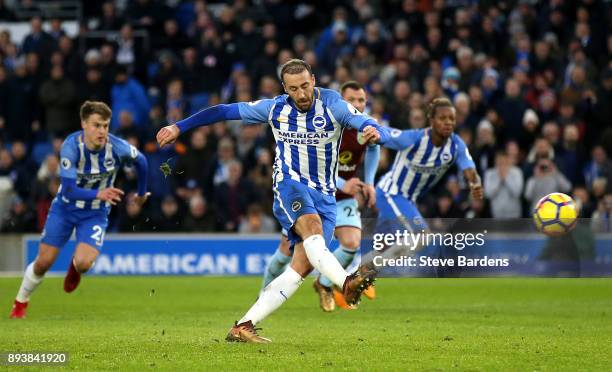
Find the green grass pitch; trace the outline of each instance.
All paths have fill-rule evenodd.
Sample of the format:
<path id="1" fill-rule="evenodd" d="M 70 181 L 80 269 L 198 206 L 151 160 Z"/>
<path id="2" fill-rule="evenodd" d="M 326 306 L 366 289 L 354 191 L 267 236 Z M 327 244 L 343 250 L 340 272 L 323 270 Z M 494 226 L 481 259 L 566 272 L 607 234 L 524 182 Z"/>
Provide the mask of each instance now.
<path id="1" fill-rule="evenodd" d="M 247 370 L 251 371 L 288 370 L 479 370 L 544 371 L 609 370 L 612 365 L 612 279 L 380 279 L 377 284 L 378 298 L 372 302 L 364 299 L 359 310 L 321 313 L 310 278 L 282 308 L 259 325 L 264 328 L 261 334 L 274 340 L 270 345 L 228 344 L 223 339 L 233 322 L 254 302 L 261 278 L 165 277 L 85 277 L 78 291 L 69 295 L 62 293 L 62 278 L 48 278 L 33 296 L 27 320 L 9 320 L 7 315 L 21 279 L 0 279 L 0 299 L 4 314 L 0 320 L 0 352 L 31 351 L 66 351 L 71 354 L 67 368 L 86 370 L 145 370 L 154 369 L 177 370 Z"/>

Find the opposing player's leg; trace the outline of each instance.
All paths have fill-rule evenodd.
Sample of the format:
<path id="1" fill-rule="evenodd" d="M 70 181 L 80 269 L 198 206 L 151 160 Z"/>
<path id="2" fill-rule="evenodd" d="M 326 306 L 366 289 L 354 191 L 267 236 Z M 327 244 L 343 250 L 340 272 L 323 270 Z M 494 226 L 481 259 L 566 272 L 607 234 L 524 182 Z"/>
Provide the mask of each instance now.
<path id="1" fill-rule="evenodd" d="M 36 259 L 27 266 L 10 315 L 11 318 L 25 318 L 26 314 L 26 309 L 29 303 L 30 297 L 34 291 L 41 283 L 46 273 L 55 261 L 59 253 L 60 248 L 62 248 L 71 236 L 74 226 L 68 215 L 63 212 L 62 206 L 55 203 L 50 208 L 39 246 L 39 251 Z"/>
<path id="2" fill-rule="evenodd" d="M 98 211 L 94 212 L 90 212 L 79 221 L 76 227 L 77 246 L 73 258 L 70 262 L 64 282 L 64 291 L 71 294 L 78 286 L 81 279 L 81 275 L 89 270 L 93 265 L 103 244 L 106 228 L 108 224 L 107 216 L 105 211 Z"/>
<path id="3" fill-rule="evenodd" d="M 291 249 L 291 245 L 287 238 L 287 233 L 284 229 L 281 235 L 281 239 L 278 247 L 266 266 L 261 290 L 263 290 L 268 284 L 282 273 L 290 262 L 292 254 Z"/>

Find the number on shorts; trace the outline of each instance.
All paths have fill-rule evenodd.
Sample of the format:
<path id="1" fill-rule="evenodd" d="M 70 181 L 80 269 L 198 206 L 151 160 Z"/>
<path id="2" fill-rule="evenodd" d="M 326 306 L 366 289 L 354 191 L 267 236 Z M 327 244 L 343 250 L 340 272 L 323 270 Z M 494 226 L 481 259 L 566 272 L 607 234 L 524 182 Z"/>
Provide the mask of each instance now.
<path id="1" fill-rule="evenodd" d="M 343 208 L 346 213 L 347 217 L 351 217 L 355 216 L 353 208 L 349 206 Z"/>
<path id="2" fill-rule="evenodd" d="M 98 225 L 94 225 L 93 228 L 94 232 L 91 236 L 91 238 L 95 240 L 97 245 L 101 245 L 102 243 L 103 238 L 104 234 L 104 231 L 102 227 Z"/>

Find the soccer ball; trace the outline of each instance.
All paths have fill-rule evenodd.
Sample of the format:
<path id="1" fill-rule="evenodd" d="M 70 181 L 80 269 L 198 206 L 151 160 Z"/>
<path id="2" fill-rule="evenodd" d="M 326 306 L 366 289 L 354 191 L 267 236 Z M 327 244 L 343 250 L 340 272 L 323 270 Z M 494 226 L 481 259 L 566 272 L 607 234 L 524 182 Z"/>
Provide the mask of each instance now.
<path id="1" fill-rule="evenodd" d="M 560 236 L 572 230 L 575 226 L 577 221 L 578 213 L 575 201 L 568 195 L 561 193 L 552 193 L 540 199 L 535 208 L 533 216 L 537 230 L 549 236 Z"/>

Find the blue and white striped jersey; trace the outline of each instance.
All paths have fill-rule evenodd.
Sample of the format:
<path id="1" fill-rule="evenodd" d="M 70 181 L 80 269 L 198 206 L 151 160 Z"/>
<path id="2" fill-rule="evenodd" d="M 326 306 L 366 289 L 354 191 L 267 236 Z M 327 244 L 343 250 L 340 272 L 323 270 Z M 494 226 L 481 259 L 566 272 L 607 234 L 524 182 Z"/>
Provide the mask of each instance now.
<path id="1" fill-rule="evenodd" d="M 64 178 L 75 179 L 78 187 L 91 190 L 101 190 L 106 188 L 113 187 L 116 176 L 123 163 L 130 163 L 136 160 L 140 153 L 136 148 L 122 139 L 110 134 L 104 148 L 96 152 L 88 150 L 84 142 L 82 130 L 71 134 L 65 139 L 60 152 L 60 177 Z M 102 208 L 110 208 L 110 203 L 99 200 L 70 200 L 62 191 L 61 186 L 55 199 L 81 209 L 96 210 Z"/>
<path id="2" fill-rule="evenodd" d="M 392 168 L 382 177 L 377 186 L 388 195 L 402 195 L 410 200 L 415 201 L 440 180 L 449 168 L 456 162 L 461 171 L 476 167 L 464 142 L 457 134 L 453 133 L 443 145 L 439 147 L 433 145 L 430 135 L 431 128 L 408 130 L 403 131 L 395 129 L 391 130 L 390 140 L 383 146 L 398 150 Z"/>
<path id="3" fill-rule="evenodd" d="M 352 127 L 358 129 L 368 120 L 373 120 L 368 116 L 361 113 L 350 104 L 342 99 L 339 93 L 333 90 L 321 88 L 315 88 L 315 101 L 310 110 L 306 112 L 299 111 L 293 104 L 288 95 L 282 95 L 275 98 L 239 104 L 240 118 L 247 123 L 259 123 L 268 122 L 272 128 L 276 143 L 276 153 L 274 165 L 274 180 L 275 184 L 279 182 L 286 177 L 302 183 L 327 195 L 333 195 L 336 189 L 337 161 L 343 127 Z"/>

